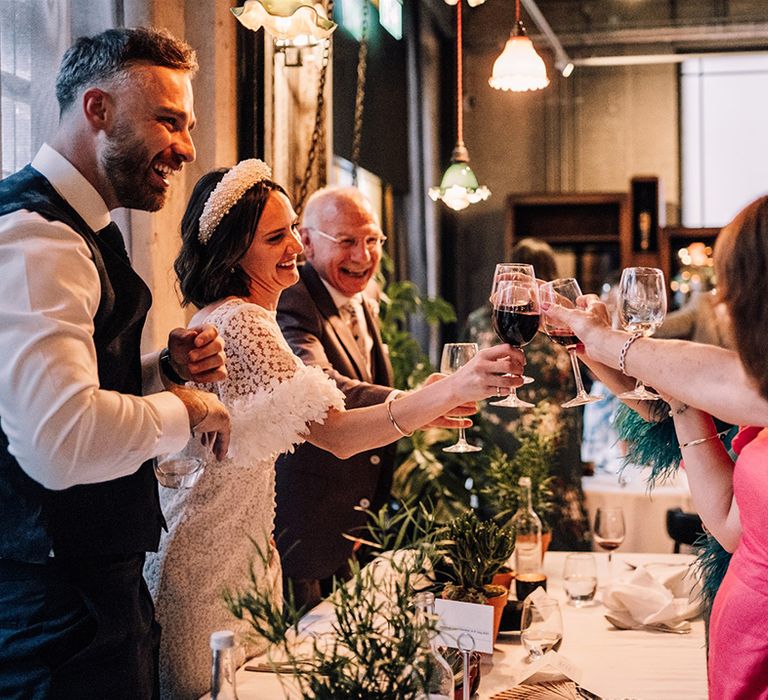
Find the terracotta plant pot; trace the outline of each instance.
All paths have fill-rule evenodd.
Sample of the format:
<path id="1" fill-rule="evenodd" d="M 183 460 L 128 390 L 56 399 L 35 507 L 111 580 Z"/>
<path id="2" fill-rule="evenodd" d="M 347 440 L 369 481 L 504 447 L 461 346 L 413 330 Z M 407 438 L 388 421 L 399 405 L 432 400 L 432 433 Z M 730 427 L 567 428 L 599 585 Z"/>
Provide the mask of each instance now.
<path id="1" fill-rule="evenodd" d="M 502 615 L 508 599 L 508 590 L 501 586 L 492 584 L 485 587 L 484 592 L 487 598 L 486 604 L 493 606 L 494 611 L 493 624 L 493 642 L 495 644 L 499 631 Z"/>
<path id="2" fill-rule="evenodd" d="M 503 569 L 495 574 L 490 585 L 497 585 L 505 587 L 509 593 L 512 582 L 515 576 L 514 572 L 508 569 L 508 567 L 503 567 Z"/>

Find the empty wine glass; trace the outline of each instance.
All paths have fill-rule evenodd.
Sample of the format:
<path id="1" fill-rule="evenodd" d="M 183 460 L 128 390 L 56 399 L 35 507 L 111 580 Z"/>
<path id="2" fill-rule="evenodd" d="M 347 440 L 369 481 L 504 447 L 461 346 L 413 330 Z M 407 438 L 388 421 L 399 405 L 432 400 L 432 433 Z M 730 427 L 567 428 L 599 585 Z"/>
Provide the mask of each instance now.
<path id="1" fill-rule="evenodd" d="M 609 572 L 612 562 L 612 552 L 622 544 L 625 538 L 626 532 L 624 515 L 621 507 L 598 507 L 595 512 L 594 531 L 593 533 L 595 542 L 599 547 L 608 552 L 608 558 Z"/>
<path id="2" fill-rule="evenodd" d="M 478 345 L 475 343 L 446 343 L 443 348 L 440 369 L 442 373 L 449 374 L 453 373 L 472 359 L 478 353 Z M 447 447 L 443 448 L 443 451 L 451 453 L 467 453 L 481 451 L 481 447 L 467 443 L 465 430 L 462 426 L 459 430 L 459 436 L 456 443 Z"/>
<path id="3" fill-rule="evenodd" d="M 577 388 L 577 393 L 575 397 L 560 405 L 564 408 L 575 407 L 599 401 L 602 397 L 588 394 L 584 387 L 576 352 L 576 348 L 579 342 L 572 329 L 567 326 L 559 324 L 545 314 L 542 318 L 543 330 L 551 340 L 565 347 L 568 351 Z M 576 305 L 576 300 L 582 293 L 577 281 L 573 278 L 561 278 L 546 283 L 539 288 L 541 302 L 573 309 Z"/>
<path id="4" fill-rule="evenodd" d="M 540 316 L 540 307 L 537 282 L 532 264 L 503 263 L 496 266 L 491 296 L 493 328 L 499 338 L 513 347 L 521 348 L 531 342 L 539 328 Z M 518 399 L 516 388 L 512 387 L 509 395 L 500 401 L 492 402 L 493 406 L 518 407 L 533 407 L 534 404 Z"/>
<path id="5" fill-rule="evenodd" d="M 557 601 L 544 594 L 543 590 L 538 589 L 525 599 L 521 616 L 521 640 L 529 655 L 528 660 L 534 661 L 553 649 L 557 649 L 562 641 L 563 633 L 563 627 L 561 610 Z"/>
<path id="6" fill-rule="evenodd" d="M 667 295 L 663 272 L 657 268 L 639 267 L 631 267 L 623 269 L 619 286 L 618 311 L 620 323 L 625 330 L 634 333 L 639 332 L 646 336 L 651 336 L 664 321 L 667 307 Z M 637 378 L 634 390 L 618 395 L 622 399 L 645 400 L 655 400 L 661 398 L 656 394 L 646 389 L 641 380 Z"/>

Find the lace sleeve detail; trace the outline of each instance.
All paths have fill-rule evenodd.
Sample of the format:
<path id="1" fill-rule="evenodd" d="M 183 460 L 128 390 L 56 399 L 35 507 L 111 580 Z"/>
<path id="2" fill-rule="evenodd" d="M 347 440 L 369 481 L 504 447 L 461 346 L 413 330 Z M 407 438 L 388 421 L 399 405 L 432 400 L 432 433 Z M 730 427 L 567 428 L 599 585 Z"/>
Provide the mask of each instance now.
<path id="1" fill-rule="evenodd" d="M 332 380 L 319 368 L 305 366 L 293 353 L 285 341 L 273 316 L 267 311 L 255 305 L 241 302 L 226 310 L 220 307 L 207 320 L 217 326 L 225 342 L 228 376 L 214 388 L 229 409 L 233 421 L 229 457 L 241 463 L 248 464 L 287 451 L 306 439 L 307 423 L 323 422 L 330 409 L 344 410 L 344 397 Z"/>

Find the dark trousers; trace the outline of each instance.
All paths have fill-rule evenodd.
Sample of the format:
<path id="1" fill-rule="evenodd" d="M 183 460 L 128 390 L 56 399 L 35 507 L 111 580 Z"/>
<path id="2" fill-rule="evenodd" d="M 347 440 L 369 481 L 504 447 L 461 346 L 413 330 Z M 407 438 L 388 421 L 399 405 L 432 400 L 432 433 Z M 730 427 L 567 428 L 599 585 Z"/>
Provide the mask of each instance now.
<path id="1" fill-rule="evenodd" d="M 142 574 L 144 558 L 143 554 L 121 558 L 53 559 L 41 565 L 0 560 L 0 698 L 24 700 L 60 699 L 95 700 L 148 700 L 159 697 L 158 668 L 159 626 L 154 619 L 154 607 Z"/>
<path id="2" fill-rule="evenodd" d="M 296 608 L 304 607 L 311 609 L 332 593 L 334 586 L 334 581 L 342 583 L 350 578 L 350 569 L 348 564 L 343 564 L 332 576 L 322 579 L 304 579 L 284 577 L 283 582 L 283 595 L 287 601 L 292 594 Z"/>

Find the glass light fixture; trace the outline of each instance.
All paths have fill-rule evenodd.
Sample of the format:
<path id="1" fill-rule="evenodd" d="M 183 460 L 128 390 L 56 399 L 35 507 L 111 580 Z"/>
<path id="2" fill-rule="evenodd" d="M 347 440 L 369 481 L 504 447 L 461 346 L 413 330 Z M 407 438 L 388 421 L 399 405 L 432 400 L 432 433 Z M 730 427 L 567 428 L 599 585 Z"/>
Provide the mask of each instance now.
<path id="1" fill-rule="evenodd" d="M 231 8 L 232 13 L 247 28 L 256 31 L 262 27 L 273 37 L 278 48 L 312 46 L 329 37 L 338 25 L 328 19 L 323 5 L 319 2 L 313 3 L 306 0 L 246 0 L 242 6 Z"/>
<path id="2" fill-rule="evenodd" d="M 485 0 L 467 0 L 469 5 L 473 7 L 479 6 L 485 2 Z M 445 0 L 446 4 L 453 6 L 457 4 L 458 0 Z"/>
<path id="3" fill-rule="evenodd" d="M 433 201 L 441 200 L 450 208 L 457 211 L 464 209 L 471 204 L 486 200 L 491 194 L 489 189 L 485 186 L 480 186 L 476 177 L 469 165 L 469 155 L 463 140 L 463 108 L 462 43 L 461 0 L 459 0 L 457 6 L 457 141 L 452 154 L 451 163 L 443 175 L 440 186 L 430 188 L 428 194 Z"/>
<path id="4" fill-rule="evenodd" d="M 520 0 L 516 0 L 516 14 L 515 25 L 502 53 L 495 61 L 489 83 L 492 88 L 520 92 L 542 89 L 549 85 L 545 64 L 542 59 L 537 53 L 530 39 L 526 36 L 526 32 L 520 17 Z"/>

